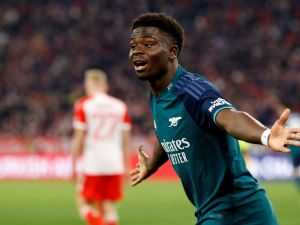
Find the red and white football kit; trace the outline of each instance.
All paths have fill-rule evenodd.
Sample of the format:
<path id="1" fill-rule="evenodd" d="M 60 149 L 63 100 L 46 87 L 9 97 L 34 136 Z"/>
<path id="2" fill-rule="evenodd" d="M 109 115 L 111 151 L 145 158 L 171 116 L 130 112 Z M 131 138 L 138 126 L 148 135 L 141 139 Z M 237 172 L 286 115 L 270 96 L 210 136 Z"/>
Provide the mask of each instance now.
<path id="1" fill-rule="evenodd" d="M 84 176 L 84 180 L 81 192 L 84 198 L 91 201 L 112 200 L 119 200 L 122 196 L 121 180 L 122 175 L 125 171 L 124 164 L 124 154 L 122 148 L 122 131 L 131 129 L 131 120 L 126 105 L 122 101 L 104 93 L 98 93 L 98 94 L 81 98 L 75 103 L 74 110 L 74 118 L 73 125 L 74 129 L 86 130 L 86 134 L 85 138 L 82 164 L 82 168 Z"/>

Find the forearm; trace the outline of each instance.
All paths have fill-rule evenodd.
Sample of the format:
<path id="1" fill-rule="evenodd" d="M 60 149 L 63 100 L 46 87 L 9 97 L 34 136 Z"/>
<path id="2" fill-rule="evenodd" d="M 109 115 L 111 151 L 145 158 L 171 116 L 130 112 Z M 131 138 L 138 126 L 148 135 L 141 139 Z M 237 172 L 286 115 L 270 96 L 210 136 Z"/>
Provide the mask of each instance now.
<path id="1" fill-rule="evenodd" d="M 80 151 L 75 147 L 73 147 L 72 152 L 72 159 L 71 164 L 72 162 L 72 168 L 76 168 L 76 166 L 77 160 L 80 154 L 79 153 Z"/>
<path id="2" fill-rule="evenodd" d="M 75 131 L 72 142 L 72 167 L 73 169 L 77 166 L 76 165 L 77 160 L 81 154 L 83 149 L 83 145 L 84 135 L 82 131 Z"/>
<path id="3" fill-rule="evenodd" d="M 73 145 L 72 150 L 72 169 L 76 168 L 77 159 L 79 158 L 80 153 L 80 149 L 77 144 L 73 144 L 72 147 Z"/>
<path id="4" fill-rule="evenodd" d="M 149 176 L 157 171 L 159 167 L 163 165 L 168 159 L 168 157 L 166 153 L 161 145 L 158 140 L 157 141 L 154 146 L 153 153 L 152 157 L 150 158 L 148 162 Z"/>
<path id="5" fill-rule="evenodd" d="M 224 109 L 223 112 L 221 111 L 217 117 L 217 123 L 226 130 L 227 134 L 228 133 L 237 139 L 242 140 L 243 140 L 250 143 L 261 144 L 261 136 L 264 130 L 268 129 L 267 128 L 257 120 L 247 113 L 241 111 L 237 111 L 229 110 L 232 111 L 228 113 L 228 109 L 226 113 Z"/>

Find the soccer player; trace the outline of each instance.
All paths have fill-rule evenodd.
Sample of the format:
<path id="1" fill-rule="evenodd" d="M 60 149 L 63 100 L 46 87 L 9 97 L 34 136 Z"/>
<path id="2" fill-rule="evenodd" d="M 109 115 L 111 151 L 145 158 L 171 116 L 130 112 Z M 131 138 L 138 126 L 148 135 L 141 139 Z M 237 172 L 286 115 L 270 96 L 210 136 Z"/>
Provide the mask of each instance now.
<path id="1" fill-rule="evenodd" d="M 129 150 L 131 122 L 126 105 L 122 101 L 107 94 L 108 86 L 106 74 L 102 71 L 97 69 L 92 69 L 85 72 L 84 85 L 86 96 L 76 101 L 74 108 L 74 130 L 73 143 L 72 166 L 72 173 L 73 179 L 76 179 L 76 163 L 83 150 L 83 160 L 82 164 L 83 176 L 83 181 L 79 184 L 78 199 L 78 209 L 81 217 L 90 225 L 118 225 L 118 214 L 116 204 L 122 197 L 122 185 L 123 175 L 129 168 Z"/>
<path id="2" fill-rule="evenodd" d="M 300 129 L 284 127 L 284 123 L 288 119 L 290 112 L 287 108 L 270 130 L 248 114 L 237 110 L 218 91 L 215 86 L 202 76 L 187 71 L 177 62 L 183 43 L 183 30 L 180 24 L 173 18 L 163 13 L 146 13 L 139 16 L 133 21 L 130 42 L 129 58 L 138 78 L 149 82 L 151 90 L 150 102 L 152 109 L 152 116 L 157 137 L 157 142 L 154 147 L 152 156 L 148 157 L 140 146 L 138 150 L 139 161 L 137 167 L 131 171 L 132 186 L 136 185 L 151 175 L 163 164 L 169 159 L 180 178 L 186 194 L 188 198 L 196 208 L 197 225 L 243 225 L 247 224 L 266 225 L 274 225 L 278 223 L 264 190 L 246 168 L 245 164 L 240 151 L 237 139 L 268 146 L 274 151 L 289 152 L 287 145 L 300 145 L 295 139 L 300 137 Z"/>

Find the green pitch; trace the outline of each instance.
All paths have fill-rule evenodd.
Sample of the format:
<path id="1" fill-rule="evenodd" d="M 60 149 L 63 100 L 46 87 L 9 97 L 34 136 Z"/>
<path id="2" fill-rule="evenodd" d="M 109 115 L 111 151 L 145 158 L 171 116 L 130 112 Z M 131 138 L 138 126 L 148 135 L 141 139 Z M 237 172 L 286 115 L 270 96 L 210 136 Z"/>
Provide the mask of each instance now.
<path id="1" fill-rule="evenodd" d="M 1 181 L 0 186 L 0 224 L 7 225 L 83 225 L 76 212 L 74 197 L 74 185 L 66 182 L 7 182 Z M 193 208 L 185 197 L 180 184 L 176 182 L 145 182 L 134 188 L 127 188 L 126 192 L 126 196 L 123 203 L 119 205 L 121 221 L 121 225 L 194 225 Z M 272 201 L 281 225 L 300 225 L 300 194 L 296 189 L 292 183 L 263 183 Z"/>

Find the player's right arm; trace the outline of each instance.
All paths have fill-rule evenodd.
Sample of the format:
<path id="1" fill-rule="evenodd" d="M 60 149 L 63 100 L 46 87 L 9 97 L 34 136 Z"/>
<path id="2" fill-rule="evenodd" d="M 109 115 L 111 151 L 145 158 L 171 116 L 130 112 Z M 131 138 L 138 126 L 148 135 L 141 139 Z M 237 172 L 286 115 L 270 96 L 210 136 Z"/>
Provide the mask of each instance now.
<path id="1" fill-rule="evenodd" d="M 147 178 L 155 172 L 156 172 L 159 167 L 165 163 L 168 159 L 168 157 L 166 153 L 158 140 L 154 146 L 153 155 L 152 157 L 147 156 L 147 154 L 142 150 L 143 146 L 141 145 L 139 146 L 138 151 L 138 162 L 136 168 L 135 168 L 130 172 L 131 180 L 131 185 L 134 186 L 136 185 Z"/>

